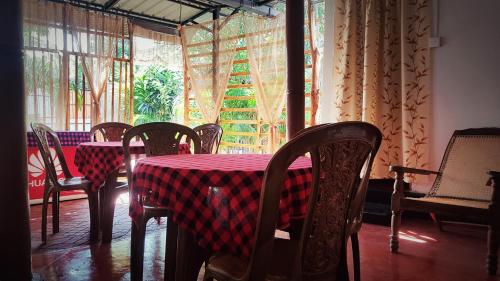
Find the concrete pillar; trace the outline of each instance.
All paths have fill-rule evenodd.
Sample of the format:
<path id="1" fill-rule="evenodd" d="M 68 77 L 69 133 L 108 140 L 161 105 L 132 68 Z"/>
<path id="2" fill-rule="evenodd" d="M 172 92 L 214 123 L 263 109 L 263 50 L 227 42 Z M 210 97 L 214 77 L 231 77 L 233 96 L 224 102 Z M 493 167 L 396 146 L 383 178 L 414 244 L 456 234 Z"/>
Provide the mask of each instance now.
<path id="1" fill-rule="evenodd" d="M 25 110 L 25 105 L 23 77 L 22 30 L 22 0 L 3 1 L 0 10 L 0 33 L 2 37 L 0 41 L 0 120 L 2 129 L 0 167 L 0 247 L 0 280 L 31 280 L 31 250 L 27 181 Z"/>
<path id="2" fill-rule="evenodd" d="M 286 0 L 286 32 L 287 54 L 287 61 L 288 65 L 287 72 L 287 139 L 289 140 L 295 136 L 299 131 L 305 127 L 305 86 L 304 45 L 304 0 Z"/>

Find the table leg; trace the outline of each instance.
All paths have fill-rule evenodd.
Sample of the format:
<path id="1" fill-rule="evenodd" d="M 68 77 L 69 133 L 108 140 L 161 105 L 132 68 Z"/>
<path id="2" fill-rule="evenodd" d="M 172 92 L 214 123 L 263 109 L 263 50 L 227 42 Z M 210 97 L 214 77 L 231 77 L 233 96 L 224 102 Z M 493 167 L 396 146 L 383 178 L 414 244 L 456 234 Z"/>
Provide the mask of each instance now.
<path id="1" fill-rule="evenodd" d="M 178 232 L 178 239 L 176 264 L 175 281 L 196 281 L 200 270 L 203 263 L 209 256 L 209 252 L 205 249 L 199 246 L 193 234 L 190 232 L 179 227 Z"/>
<path id="2" fill-rule="evenodd" d="M 143 275 L 143 269 L 144 247 L 144 240 L 145 236 L 143 224 L 144 224 L 143 219 L 145 218 L 141 217 L 136 219 L 136 222 L 132 221 L 131 226 L 131 242 L 130 265 L 130 273 L 132 281 L 142 281 Z"/>
<path id="3" fill-rule="evenodd" d="M 112 234 L 114 214 L 115 207 L 116 201 L 115 187 L 117 183 L 118 170 L 117 170 L 109 175 L 108 176 L 104 185 L 100 190 L 101 199 L 101 221 L 102 239 L 102 243 L 110 243 L 112 239 Z"/>
<path id="4" fill-rule="evenodd" d="M 167 219 L 167 223 L 165 255 L 165 263 L 164 276 L 164 280 L 171 281 L 175 280 L 176 262 L 177 249 L 178 231 L 178 224 L 174 223 L 170 215 Z"/>
<path id="5" fill-rule="evenodd" d="M 99 196 L 98 192 L 89 191 L 87 193 L 89 205 L 90 221 L 90 241 L 93 242 L 97 241 L 99 237 Z"/>

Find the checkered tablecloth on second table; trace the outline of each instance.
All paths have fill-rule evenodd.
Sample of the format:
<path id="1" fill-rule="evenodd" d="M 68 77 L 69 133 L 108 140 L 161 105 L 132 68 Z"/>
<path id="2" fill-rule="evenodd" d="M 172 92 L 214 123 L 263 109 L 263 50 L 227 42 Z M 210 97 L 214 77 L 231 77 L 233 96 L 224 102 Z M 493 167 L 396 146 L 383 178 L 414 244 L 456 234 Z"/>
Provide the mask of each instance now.
<path id="1" fill-rule="evenodd" d="M 120 168 L 124 162 L 124 154 L 122 142 L 86 142 L 78 145 L 76 150 L 74 162 L 77 167 L 79 172 L 92 182 L 93 189 L 96 190 L 102 185 L 110 174 Z M 144 154 L 144 146 L 142 142 L 130 142 L 130 150 L 131 154 Z M 181 144 L 179 148 L 179 154 L 190 154 L 190 146 L 187 144 Z"/>
<path id="2" fill-rule="evenodd" d="M 89 132 L 79 132 L 65 131 L 56 132 L 62 146 L 76 146 L 81 143 L 85 142 L 89 142 L 91 140 Z M 33 132 L 27 132 L 27 147 L 37 147 L 35 136 Z M 50 146 L 54 145 L 51 137 L 49 137 L 48 140 Z"/>
<path id="3" fill-rule="evenodd" d="M 219 154 L 213 155 L 203 154 L 193 155 L 172 155 L 148 158 L 139 160 L 134 169 L 130 210 L 130 216 L 134 219 L 142 214 L 142 202 L 147 195 L 151 204 L 165 206 L 172 211 L 173 220 L 181 227 L 191 231 L 198 241 L 199 245 L 213 251 L 223 251 L 247 258 L 251 253 L 264 171 L 273 155 L 241 154 Z M 304 217 L 306 212 L 307 199 L 312 179 L 312 172 L 310 159 L 302 156 L 290 166 L 285 180 L 281 198 L 279 227 L 287 226 L 291 217 Z"/>

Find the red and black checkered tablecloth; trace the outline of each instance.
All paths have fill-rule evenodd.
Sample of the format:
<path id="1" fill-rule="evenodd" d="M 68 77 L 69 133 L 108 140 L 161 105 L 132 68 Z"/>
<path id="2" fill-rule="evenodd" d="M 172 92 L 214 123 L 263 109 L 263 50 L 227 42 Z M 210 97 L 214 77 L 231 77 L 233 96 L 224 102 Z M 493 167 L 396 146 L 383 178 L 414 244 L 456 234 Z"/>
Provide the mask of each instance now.
<path id="1" fill-rule="evenodd" d="M 78 145 L 75 155 L 74 162 L 77 167 L 79 172 L 92 182 L 93 189 L 96 190 L 102 185 L 110 174 L 120 168 L 124 162 L 124 154 L 122 142 L 86 142 Z M 144 154 L 144 146 L 142 142 L 130 142 L 130 150 L 131 154 Z M 190 154 L 190 146 L 187 144 L 181 144 L 179 148 L 179 154 Z"/>
<path id="2" fill-rule="evenodd" d="M 56 132 L 62 146 L 76 146 L 81 143 L 85 142 L 89 142 L 91 140 L 89 132 L 64 131 L 59 131 L 61 132 Z M 33 132 L 27 132 L 27 147 L 37 147 L 35 136 Z M 49 137 L 48 140 L 50 146 L 53 146 L 52 138 Z"/>
<path id="3" fill-rule="evenodd" d="M 199 245 L 214 251 L 228 252 L 243 257 L 248 257 L 251 252 L 258 211 L 258 207 L 264 172 L 273 155 L 241 154 L 232 155 L 228 154 L 197 154 L 193 155 L 172 155 L 148 158 L 139 160 L 134 169 L 130 210 L 130 216 L 134 219 L 142 214 L 142 201 L 149 197 L 149 203 L 168 207 L 172 212 L 173 219 L 181 227 L 194 233 Z M 303 157 L 298 159 L 289 168 L 281 196 L 279 227 L 286 227 L 291 217 L 304 217 L 306 212 L 307 199 L 312 179 L 311 159 Z"/>

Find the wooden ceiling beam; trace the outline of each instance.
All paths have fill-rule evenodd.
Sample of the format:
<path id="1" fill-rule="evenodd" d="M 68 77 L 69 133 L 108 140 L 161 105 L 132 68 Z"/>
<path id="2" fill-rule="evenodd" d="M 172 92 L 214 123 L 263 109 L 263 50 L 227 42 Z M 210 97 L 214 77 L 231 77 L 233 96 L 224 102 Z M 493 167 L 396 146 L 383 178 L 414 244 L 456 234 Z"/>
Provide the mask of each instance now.
<path id="1" fill-rule="evenodd" d="M 111 8 L 119 2 L 121 0 L 108 0 L 104 5 L 104 9 L 107 10 Z"/>
<path id="2" fill-rule="evenodd" d="M 181 22 L 181 25 L 185 25 L 189 23 L 195 23 L 195 20 L 199 17 L 207 13 L 212 11 L 212 8 L 208 8 L 204 10 L 203 10 L 187 19 Z"/>
<path id="3" fill-rule="evenodd" d="M 176 32 L 178 23 L 180 22 L 176 21 L 154 17 L 138 13 L 119 9 L 115 8 L 111 8 L 107 10 L 105 10 L 103 5 L 88 2 L 79 0 L 72 0 L 68 1 L 60 0 L 47 0 L 49 1 L 59 3 L 63 3 L 70 4 L 77 7 L 85 9 L 94 11 L 103 12 L 110 14 L 127 17 L 128 18 L 137 20 L 148 21 L 152 23 L 159 24 L 172 29 L 172 32 Z"/>
<path id="4" fill-rule="evenodd" d="M 179 4 L 193 8 L 197 9 L 202 10 L 209 8 L 213 8 L 215 7 L 211 5 L 206 3 L 195 0 L 167 0 L 167 1 Z"/>
<path id="5" fill-rule="evenodd" d="M 227 6 L 231 8 L 244 10 L 250 12 L 260 15 L 265 16 L 276 16 L 277 14 L 276 10 L 272 7 L 264 5 L 258 6 L 255 2 L 247 0 L 210 0 L 210 2 L 219 4 Z"/>

